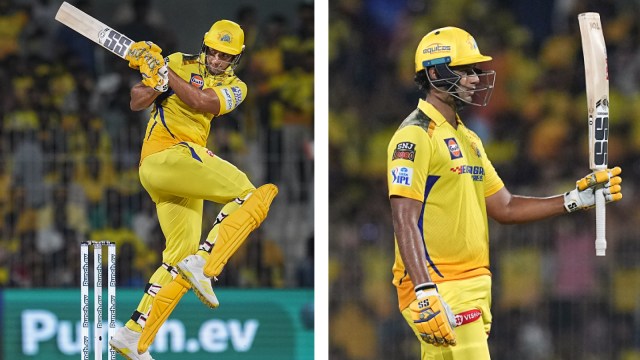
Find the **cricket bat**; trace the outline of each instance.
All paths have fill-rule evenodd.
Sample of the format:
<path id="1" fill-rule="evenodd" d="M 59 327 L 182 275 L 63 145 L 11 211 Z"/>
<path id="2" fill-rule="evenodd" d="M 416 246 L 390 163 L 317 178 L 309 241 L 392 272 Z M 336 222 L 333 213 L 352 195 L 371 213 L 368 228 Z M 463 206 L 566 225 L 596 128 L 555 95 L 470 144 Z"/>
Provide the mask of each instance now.
<path id="1" fill-rule="evenodd" d="M 108 26 L 77 8 L 67 2 L 63 2 L 60 7 L 55 17 L 55 19 L 82 35 L 98 44 L 112 53 L 124 59 L 134 41 L 116 30 Z"/>
<path id="2" fill-rule="evenodd" d="M 607 55 L 606 47 L 599 14 L 592 12 L 578 14 L 584 59 L 588 115 L 589 141 L 589 166 L 592 171 L 607 169 L 608 163 L 609 100 L 609 85 Z M 595 242 L 596 256 L 605 256 L 606 248 L 606 221 L 605 200 L 602 187 L 595 192 L 596 229 L 596 238 Z"/>

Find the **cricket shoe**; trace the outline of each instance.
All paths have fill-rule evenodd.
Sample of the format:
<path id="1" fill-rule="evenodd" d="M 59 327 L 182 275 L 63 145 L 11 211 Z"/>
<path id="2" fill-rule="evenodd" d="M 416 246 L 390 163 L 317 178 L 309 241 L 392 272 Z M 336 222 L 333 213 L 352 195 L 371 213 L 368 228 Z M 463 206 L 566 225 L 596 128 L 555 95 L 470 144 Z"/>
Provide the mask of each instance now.
<path id="1" fill-rule="evenodd" d="M 191 284 L 193 290 L 197 297 L 206 305 L 211 308 L 216 308 L 219 306 L 219 302 L 212 288 L 211 279 L 205 276 L 203 272 L 203 269 L 207 261 L 202 257 L 198 255 L 189 255 L 177 265 L 178 271 L 183 277 L 187 281 Z"/>
<path id="2" fill-rule="evenodd" d="M 110 339 L 109 344 L 112 348 L 126 359 L 133 360 L 153 360 L 148 350 L 142 354 L 138 354 L 137 349 L 139 340 L 141 336 L 141 333 L 136 332 L 126 327 L 119 328 L 114 336 Z"/>

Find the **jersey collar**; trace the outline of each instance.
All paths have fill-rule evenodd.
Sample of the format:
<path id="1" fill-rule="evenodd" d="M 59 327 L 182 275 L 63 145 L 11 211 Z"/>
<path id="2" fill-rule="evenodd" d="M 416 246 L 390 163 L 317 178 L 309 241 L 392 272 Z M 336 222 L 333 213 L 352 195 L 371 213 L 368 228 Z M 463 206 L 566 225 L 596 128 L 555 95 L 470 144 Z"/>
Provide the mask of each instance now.
<path id="1" fill-rule="evenodd" d="M 420 110 L 424 113 L 439 126 L 446 122 L 446 120 L 442 115 L 432 104 L 428 102 L 423 99 L 419 99 L 418 108 Z M 458 124 L 463 124 L 457 113 L 456 118 Z"/>

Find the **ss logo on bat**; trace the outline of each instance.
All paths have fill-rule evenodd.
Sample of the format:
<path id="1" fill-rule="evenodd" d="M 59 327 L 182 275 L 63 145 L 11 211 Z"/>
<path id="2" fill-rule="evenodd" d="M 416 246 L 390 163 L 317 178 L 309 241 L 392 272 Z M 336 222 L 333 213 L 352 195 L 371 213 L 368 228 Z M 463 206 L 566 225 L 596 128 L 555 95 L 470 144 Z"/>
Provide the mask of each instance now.
<path id="1" fill-rule="evenodd" d="M 112 29 L 106 29 L 105 31 L 101 32 L 99 36 L 100 40 L 104 47 L 124 58 L 126 50 L 133 41 L 125 36 L 116 31 Z"/>
<path id="2" fill-rule="evenodd" d="M 608 116 L 599 116 L 595 118 L 594 136 L 595 134 L 594 151 L 593 150 L 594 158 L 594 163 L 597 165 L 607 165 L 608 141 L 608 123 L 609 119 Z"/>

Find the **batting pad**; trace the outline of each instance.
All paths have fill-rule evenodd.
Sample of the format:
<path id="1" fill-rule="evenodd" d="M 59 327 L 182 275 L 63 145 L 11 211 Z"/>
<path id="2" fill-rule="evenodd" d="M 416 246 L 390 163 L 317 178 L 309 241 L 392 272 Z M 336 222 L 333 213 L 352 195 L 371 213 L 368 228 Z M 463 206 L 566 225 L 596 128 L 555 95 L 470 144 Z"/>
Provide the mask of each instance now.
<path id="1" fill-rule="evenodd" d="M 162 324 L 165 322 L 183 296 L 190 288 L 190 284 L 179 275 L 173 281 L 162 287 L 153 300 L 150 312 L 138 343 L 138 353 L 143 354 L 149 348 Z"/>
<path id="2" fill-rule="evenodd" d="M 275 197 L 278 193 L 278 188 L 272 184 L 265 184 L 256 189 L 246 201 L 240 207 L 221 222 L 219 232 L 213 249 L 204 268 L 204 276 L 211 277 L 218 276 L 229 259 L 244 242 L 250 233 L 261 225 L 268 213 L 270 205 Z"/>

